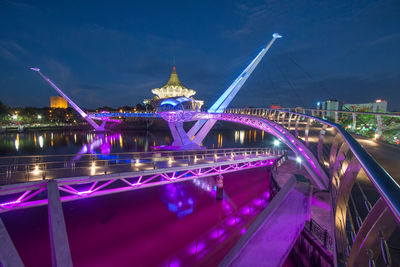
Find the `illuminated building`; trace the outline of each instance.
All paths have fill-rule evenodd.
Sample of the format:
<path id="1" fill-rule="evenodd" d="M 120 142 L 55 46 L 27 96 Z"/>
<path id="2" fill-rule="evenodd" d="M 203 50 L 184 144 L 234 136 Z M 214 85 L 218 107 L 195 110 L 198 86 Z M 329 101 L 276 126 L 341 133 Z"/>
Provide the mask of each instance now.
<path id="1" fill-rule="evenodd" d="M 388 101 L 386 100 L 379 99 L 372 103 L 351 104 L 344 104 L 343 106 L 343 110 L 370 112 L 387 112 L 387 107 Z"/>
<path id="2" fill-rule="evenodd" d="M 325 100 L 327 101 L 323 101 L 322 104 L 321 109 L 324 110 L 332 110 L 337 111 L 340 109 L 339 106 L 339 101 L 335 100 Z M 328 112 L 330 111 L 326 112 L 326 117 L 330 119 L 334 119 L 335 117 L 335 113 L 333 112 Z M 319 109 L 320 105 L 318 105 L 318 109 Z"/>
<path id="3" fill-rule="evenodd" d="M 63 97 L 59 96 L 51 96 L 50 99 L 50 107 L 53 108 L 59 108 L 66 109 L 68 107 L 68 103 L 67 102 Z"/>
<path id="4" fill-rule="evenodd" d="M 144 104 L 149 104 L 155 107 L 157 107 L 161 99 L 180 97 L 186 97 L 194 100 L 197 104 L 200 109 L 204 102 L 204 101 L 194 99 L 192 96 L 196 94 L 196 91 L 192 89 L 189 89 L 182 84 L 179 79 L 175 68 L 174 66 L 169 79 L 167 83 L 161 87 L 153 89 L 152 93 L 156 95 L 153 99 L 148 99 L 144 100 Z"/>

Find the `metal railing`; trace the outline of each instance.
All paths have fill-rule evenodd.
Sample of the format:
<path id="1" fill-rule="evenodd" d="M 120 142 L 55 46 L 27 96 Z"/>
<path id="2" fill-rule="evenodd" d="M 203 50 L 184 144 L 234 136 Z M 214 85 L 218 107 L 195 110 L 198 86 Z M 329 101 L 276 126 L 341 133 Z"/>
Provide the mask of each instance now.
<path id="1" fill-rule="evenodd" d="M 362 147 L 341 125 L 310 115 L 281 110 L 261 108 L 255 109 L 229 109 L 224 112 L 231 114 L 239 114 L 258 117 L 274 123 L 291 134 L 298 139 L 314 154 L 317 161 L 329 178 L 329 187 L 333 201 L 333 209 L 335 224 L 335 249 L 338 266 L 363 266 L 376 263 L 390 265 L 394 256 L 387 243 L 400 238 L 400 189 L 399 185 Z"/>
<path id="2" fill-rule="evenodd" d="M 275 158 L 280 156 L 285 151 L 276 151 L 265 149 L 217 149 L 209 151 L 177 152 L 164 152 L 166 157 L 162 157 L 160 153 L 153 153 L 158 157 L 152 157 L 143 156 L 143 153 L 131 153 L 136 156 L 135 163 L 121 166 L 113 173 L 94 173 L 83 175 L 75 171 L 74 176 L 66 176 L 66 168 L 55 168 L 53 173 L 58 175 L 54 180 L 48 179 L 0 186 L 0 213 L 22 208 L 46 205 L 48 201 L 46 192 L 48 183 L 55 182 L 60 190 L 61 201 L 68 201 L 78 199 L 122 192 L 172 183 L 219 175 L 244 170 L 262 167 L 271 166 Z M 152 160 L 153 166 L 143 168 L 142 163 L 144 159 Z M 170 155 L 174 155 L 174 162 L 164 162 L 169 160 Z M 142 156 L 138 162 L 138 154 Z M 184 161 L 176 164 L 179 160 Z M 159 165 L 160 161 L 165 164 Z M 83 170 L 94 168 L 90 167 Z"/>
<path id="3" fill-rule="evenodd" d="M 328 110 L 314 109 L 292 108 L 284 108 L 285 111 L 292 111 L 303 114 L 309 115 L 331 121 L 343 125 L 349 131 L 365 136 L 383 140 L 393 144 L 400 145 L 400 136 L 393 131 L 400 122 L 400 113 L 395 113 L 369 112 L 365 112 L 350 110 Z"/>
<path id="4" fill-rule="evenodd" d="M 193 165 L 228 160 L 240 159 L 246 157 L 254 157 L 264 155 L 283 153 L 271 148 L 231 148 L 229 149 L 217 149 L 186 151 L 165 151 L 114 153 L 108 154 L 74 154 L 52 155 L 26 156 L 4 157 L 0 157 L 0 185 L 34 181 L 57 178 L 89 175 L 110 174 L 121 172 L 146 170 Z"/>
<path id="5" fill-rule="evenodd" d="M 306 229 L 319 241 L 321 246 L 322 246 L 326 249 L 333 251 L 334 244 L 333 241 L 332 237 L 329 235 L 328 230 L 323 227 L 316 222 L 315 220 L 311 219 L 310 218 L 310 222 L 306 221 L 305 229 Z"/>

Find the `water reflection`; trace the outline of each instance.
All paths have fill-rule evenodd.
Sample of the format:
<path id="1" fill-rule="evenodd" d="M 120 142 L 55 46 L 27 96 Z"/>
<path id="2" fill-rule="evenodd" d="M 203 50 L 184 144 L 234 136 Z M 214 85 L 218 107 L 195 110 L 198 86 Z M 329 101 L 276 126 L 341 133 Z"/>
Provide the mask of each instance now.
<path id="1" fill-rule="evenodd" d="M 0 133 L 0 154 L 5 156 L 18 155 L 53 154 L 72 154 L 80 152 L 83 145 L 95 142 L 100 139 L 105 138 L 105 142 L 108 143 L 108 147 L 103 147 L 104 153 L 110 153 L 144 151 L 150 151 L 152 146 L 163 145 L 167 145 L 172 143 L 172 138 L 169 131 L 153 131 L 149 132 L 143 131 L 124 131 L 117 133 L 111 132 L 103 134 L 82 132 L 57 131 L 51 132 L 40 131 L 36 132 L 16 133 Z M 254 130 L 212 130 L 203 142 L 203 145 L 209 148 L 240 147 L 261 147 L 268 146 L 272 139 L 269 134 L 265 135 L 264 131 Z"/>
<path id="2" fill-rule="evenodd" d="M 215 251 L 220 251 L 221 247 L 227 248 L 232 247 L 237 241 L 246 231 L 249 226 L 261 211 L 267 206 L 270 201 L 270 188 L 268 184 L 260 184 L 264 189 L 255 194 L 245 202 L 240 203 L 235 195 L 236 205 L 224 191 L 224 199 L 218 203 L 220 207 L 214 212 L 217 212 L 218 223 L 209 229 L 193 241 L 188 244 L 182 249 L 163 262 L 162 266 L 181 266 L 202 265 L 207 266 L 220 261 L 219 257 L 224 257 L 215 254 Z M 216 187 L 214 177 L 205 178 L 192 180 L 193 184 L 198 188 L 208 193 L 213 200 L 216 196 Z M 186 211 L 190 210 L 189 215 L 193 210 L 193 204 L 197 200 L 193 201 L 193 196 L 189 197 L 187 203 L 190 204 Z M 178 204 L 185 203 L 180 199 Z M 171 209 L 176 209 L 174 204 Z M 181 191 L 186 187 L 182 187 Z M 179 195 L 177 192 L 175 195 Z"/>
<path id="3" fill-rule="evenodd" d="M 191 214 L 193 211 L 194 202 L 192 197 L 184 190 L 183 186 L 179 183 L 174 183 L 172 184 L 168 184 L 162 187 L 163 192 L 161 197 L 162 201 L 167 205 L 169 211 L 176 213 L 177 217 L 180 219 L 185 216 Z"/>

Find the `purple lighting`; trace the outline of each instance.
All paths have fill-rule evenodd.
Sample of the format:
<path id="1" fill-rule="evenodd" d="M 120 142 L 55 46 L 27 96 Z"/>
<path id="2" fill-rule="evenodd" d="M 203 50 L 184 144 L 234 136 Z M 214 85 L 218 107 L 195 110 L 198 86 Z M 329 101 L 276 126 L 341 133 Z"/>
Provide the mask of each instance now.
<path id="1" fill-rule="evenodd" d="M 85 195 L 93 193 L 93 191 L 91 190 L 85 190 L 87 191 L 83 191 L 79 192 L 78 190 L 77 194 L 80 195 Z"/>
<path id="2" fill-rule="evenodd" d="M 21 203 L 21 201 L 19 200 L 14 200 L 16 201 L 12 201 L 1 203 L 0 204 L 1 207 L 5 207 L 11 205 Z"/>

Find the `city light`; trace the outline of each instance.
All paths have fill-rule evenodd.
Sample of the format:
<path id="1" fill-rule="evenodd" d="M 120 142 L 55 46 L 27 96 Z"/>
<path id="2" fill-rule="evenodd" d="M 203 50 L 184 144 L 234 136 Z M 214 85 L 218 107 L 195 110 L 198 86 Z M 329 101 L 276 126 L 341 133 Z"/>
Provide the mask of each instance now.
<path id="1" fill-rule="evenodd" d="M 91 163 L 91 169 L 90 167 L 91 171 L 91 175 L 95 175 L 96 171 L 96 165 L 94 161 Z"/>
<path id="2" fill-rule="evenodd" d="M 296 157 L 297 164 L 298 162 L 300 164 L 302 161 L 301 157 L 297 156 L 299 157 Z"/>
<path id="3" fill-rule="evenodd" d="M 40 115 L 38 115 L 37 118 L 40 119 L 43 117 Z"/>
<path id="4" fill-rule="evenodd" d="M 40 165 L 35 165 L 34 169 L 32 173 L 35 175 L 38 175 L 40 173 L 39 166 Z"/>
<path id="5" fill-rule="evenodd" d="M 13 116 L 12 114 L 12 119 L 15 120 L 19 117 L 17 116 L 19 115 L 15 114 Z"/>
<path id="6" fill-rule="evenodd" d="M 274 146 L 279 146 L 280 145 L 280 141 L 276 139 L 274 141 Z"/>

